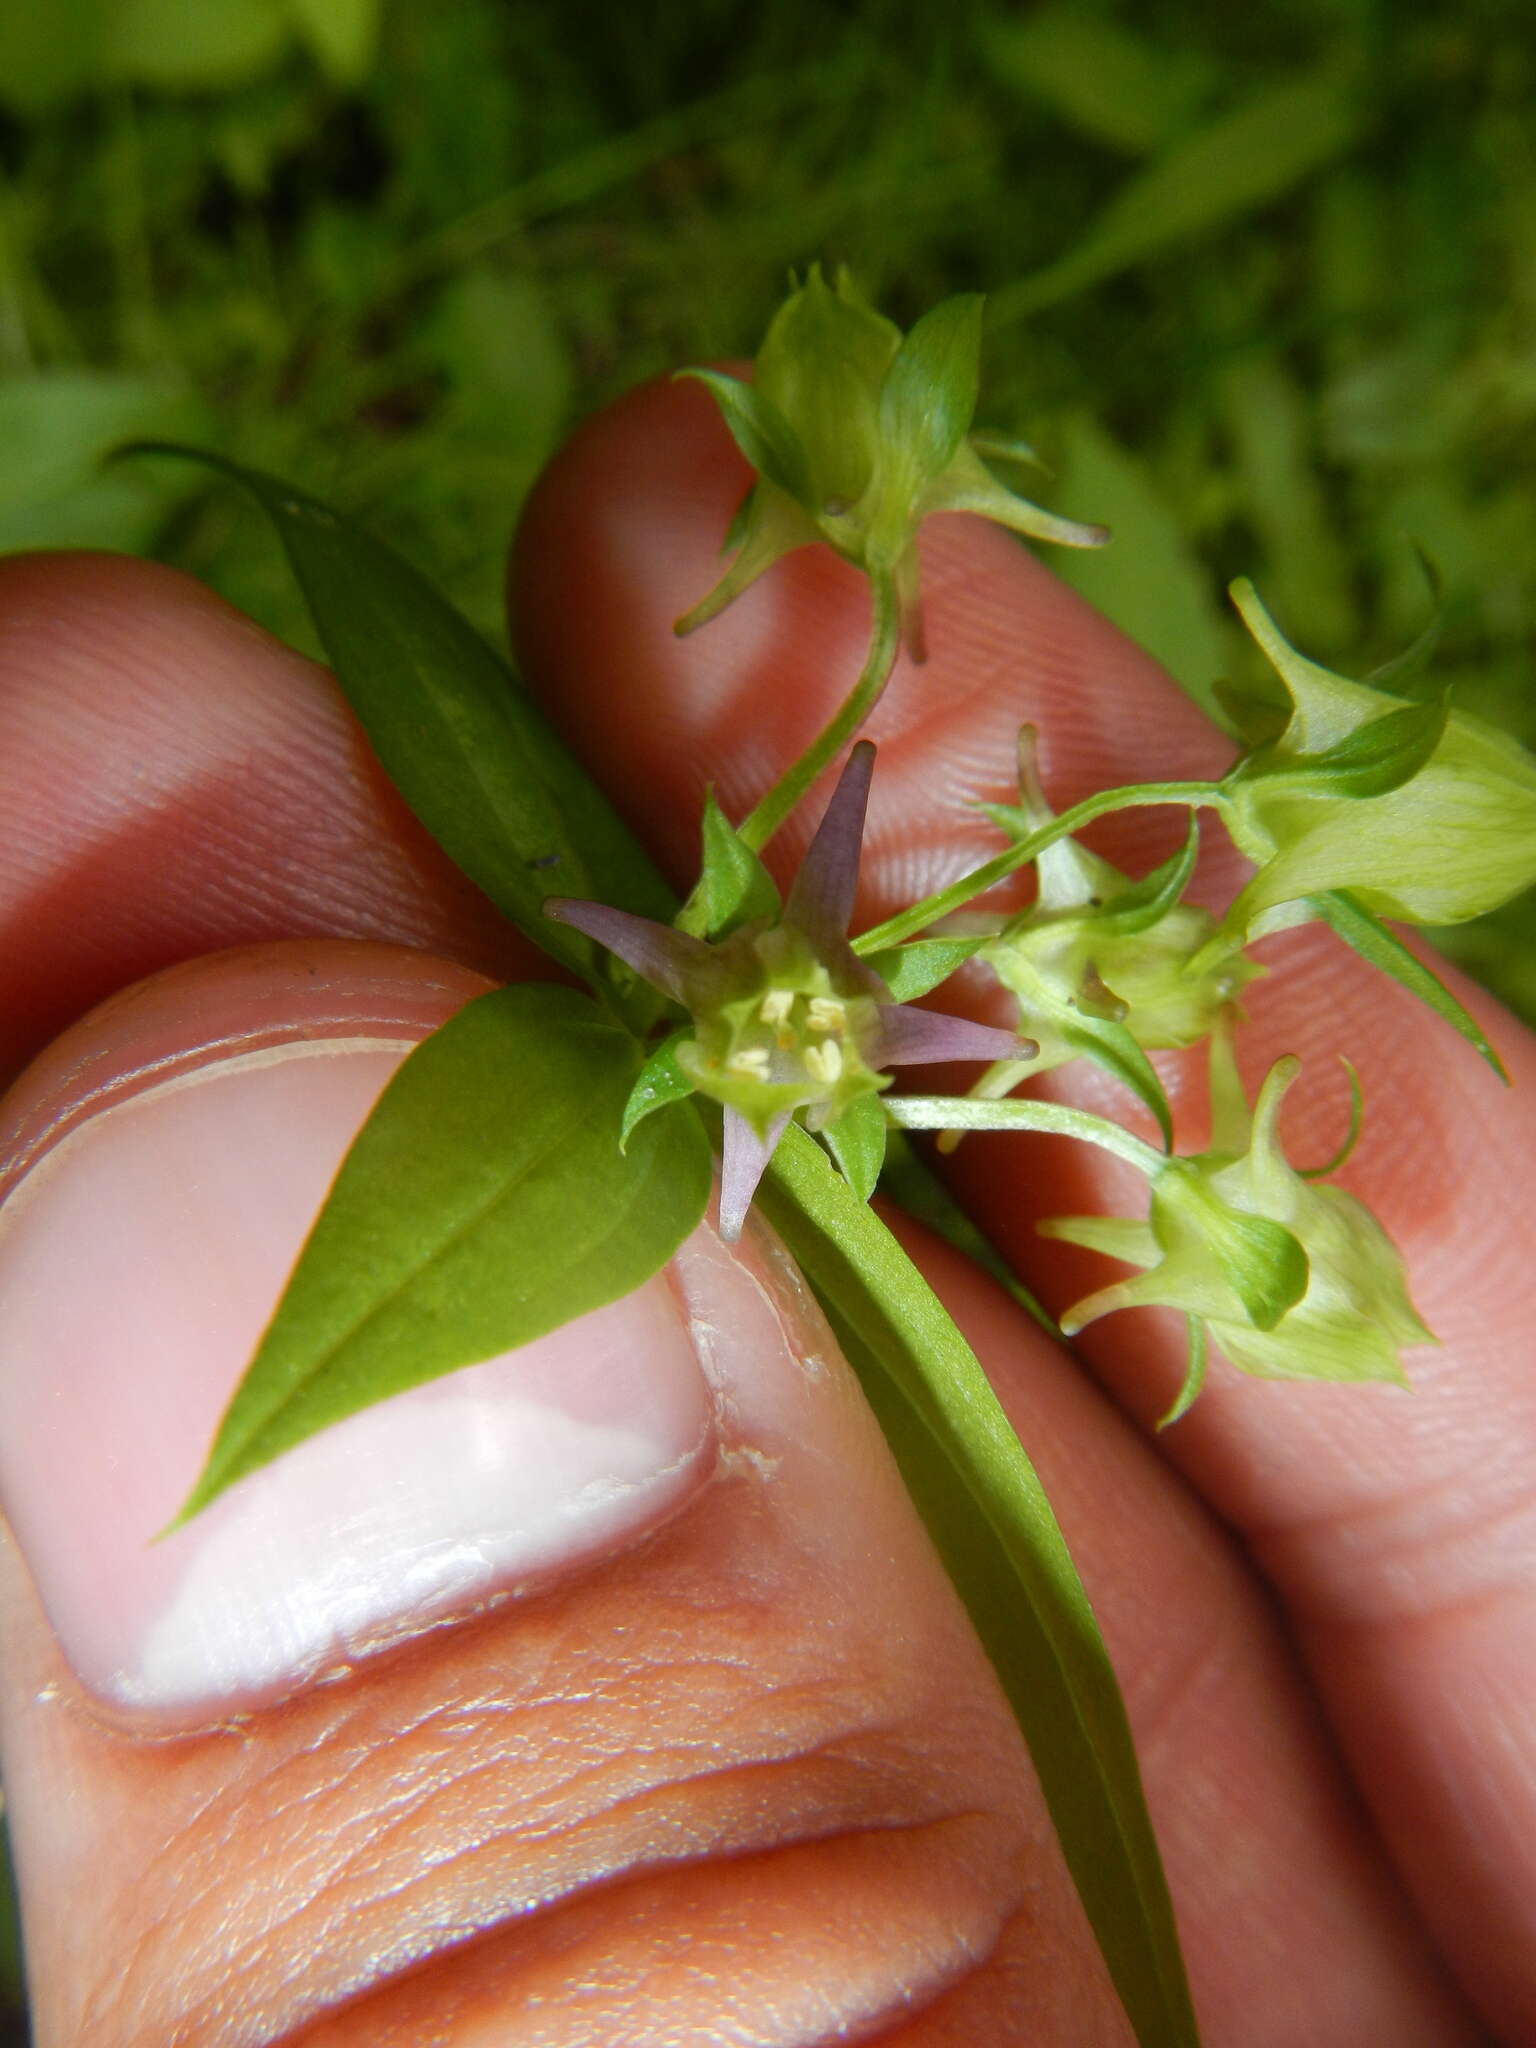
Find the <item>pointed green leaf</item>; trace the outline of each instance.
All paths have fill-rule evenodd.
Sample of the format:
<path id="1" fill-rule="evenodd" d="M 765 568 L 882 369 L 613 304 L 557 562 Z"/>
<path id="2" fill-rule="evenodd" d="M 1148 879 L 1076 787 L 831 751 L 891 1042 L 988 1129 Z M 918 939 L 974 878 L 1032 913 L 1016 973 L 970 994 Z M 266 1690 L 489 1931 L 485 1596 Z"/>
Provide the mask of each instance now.
<path id="1" fill-rule="evenodd" d="M 943 982 L 982 946 L 990 942 L 992 933 L 963 937 L 926 939 L 884 949 L 866 957 L 865 963 L 884 981 L 893 1002 L 913 1002 Z"/>
<path id="2" fill-rule="evenodd" d="M 1332 891 L 1306 899 L 1306 908 L 1370 964 L 1393 977 L 1467 1040 L 1507 1086 L 1509 1077 L 1499 1057 L 1474 1018 L 1436 975 L 1379 919 L 1347 891 Z"/>
<path id="3" fill-rule="evenodd" d="M 1115 1077 L 1141 1101 L 1157 1122 L 1165 1150 L 1171 1152 L 1173 1144 L 1171 1109 L 1156 1070 L 1127 1026 L 1113 1019 L 1094 1017 L 1080 1010 L 1070 1027 L 1062 1026 L 1063 1035 L 1076 1044 L 1080 1052 Z"/>
<path id="4" fill-rule="evenodd" d="M 1185 1375 L 1174 1401 L 1168 1410 L 1156 1423 L 1157 1430 L 1161 1431 L 1180 1419 L 1190 1408 L 1202 1389 L 1206 1375 L 1209 1345 L 1207 1326 L 1197 1316 L 1188 1316 L 1187 1321 L 1187 1350 Z"/>
<path id="5" fill-rule="evenodd" d="M 905 336 L 883 379 L 879 400 L 880 435 L 893 461 L 899 462 L 915 487 L 946 469 L 971 424 L 978 397 L 983 299 L 977 294 L 961 294 L 941 302 L 918 320 Z"/>
<path id="6" fill-rule="evenodd" d="M 805 1133 L 791 1126 L 770 1164 L 760 1199 L 819 1298 L 879 1418 L 903 1475 L 990 1655 L 1022 1726 L 1075 1883 L 1141 2048 L 1192 2048 L 1198 2039 L 1170 1902 L 1119 1691 L 1088 1601 L 1039 1480 L 971 1350 L 875 1213 L 856 1197 Z"/>
<path id="7" fill-rule="evenodd" d="M 1185 842 L 1175 854 L 1128 889 L 1114 897 L 1099 920 L 1106 929 L 1120 936 L 1134 935 L 1155 925 L 1178 904 L 1193 872 L 1200 846 L 1198 814 L 1191 808 Z"/>
<path id="8" fill-rule="evenodd" d="M 1410 781 L 1428 762 L 1444 736 L 1450 709 L 1448 697 L 1420 704 L 1410 703 L 1360 725 L 1322 752 L 1286 756 L 1266 747 L 1244 758 L 1226 779 L 1227 787 L 1262 779 L 1267 782 L 1284 778 L 1301 790 L 1355 798 L 1383 796 Z"/>
<path id="9" fill-rule="evenodd" d="M 648 1115 L 695 1094 L 695 1084 L 683 1072 L 675 1059 L 678 1046 L 693 1036 L 692 1027 L 684 1026 L 671 1034 L 649 1055 L 636 1078 L 623 1110 L 619 1132 L 620 1150 L 626 1150 L 633 1131 Z"/>
<path id="10" fill-rule="evenodd" d="M 222 472 L 251 491 L 278 531 L 340 684 L 390 779 L 422 823 L 460 868 L 543 950 L 608 994 L 613 987 L 599 950 L 580 933 L 544 919 L 541 904 L 553 894 L 597 900 L 663 921 L 671 915 L 674 900 L 644 852 L 496 655 L 411 565 L 328 507 L 270 477 L 197 450 L 161 443 L 141 443 L 129 451 L 174 454 Z M 638 1023 L 656 1015 L 649 991 L 640 988 L 629 1008 Z"/>
<path id="11" fill-rule="evenodd" d="M 808 460 L 798 435 L 773 400 L 760 388 L 720 372 L 699 368 L 677 372 L 678 379 L 700 382 L 710 391 L 736 444 L 752 468 L 807 510 L 814 510 Z"/>
<path id="12" fill-rule="evenodd" d="M 1269 203 L 1353 143 L 1360 130 L 1365 107 L 1351 80 L 1331 68 L 1321 68 L 1264 85 L 1249 97 L 1182 136 L 1122 186 L 1084 236 L 1055 263 L 992 295 L 989 315 L 994 328 L 1037 311 Z"/>
<path id="13" fill-rule="evenodd" d="M 566 988 L 539 984 L 502 988 L 472 1001 L 406 1058 L 349 1151 L 258 1350 L 222 1421 L 206 1467 L 178 1520 L 185 1520 L 238 1480 L 310 1435 L 394 1393 L 520 1345 L 632 1290 L 658 1269 L 701 1218 L 712 1178 L 709 1147 L 697 1118 L 685 1113 L 645 1122 L 621 1156 L 614 1140 L 640 1057 L 634 1040 L 587 998 Z"/>
<path id="14" fill-rule="evenodd" d="M 1231 1284 L 1255 1328 L 1264 1332 L 1273 1329 L 1306 1292 L 1310 1265 L 1304 1248 L 1291 1231 L 1270 1219 L 1229 1210 L 1226 1230 L 1209 1235 L 1209 1246 L 1226 1280 Z"/>
<path id="15" fill-rule="evenodd" d="M 860 1200 L 867 1202 L 873 1194 L 880 1175 L 886 1149 L 887 1123 L 879 1095 L 870 1094 L 857 1098 L 839 1116 L 824 1127 L 820 1134 L 846 1182 Z"/>
<path id="16" fill-rule="evenodd" d="M 706 792 L 702 829 L 702 861 L 700 878 L 688 908 L 703 920 L 699 933 L 715 941 L 756 918 L 775 918 L 783 907 L 780 893 L 759 857 L 721 811 L 711 790 Z M 690 921 L 681 928 L 692 929 Z"/>

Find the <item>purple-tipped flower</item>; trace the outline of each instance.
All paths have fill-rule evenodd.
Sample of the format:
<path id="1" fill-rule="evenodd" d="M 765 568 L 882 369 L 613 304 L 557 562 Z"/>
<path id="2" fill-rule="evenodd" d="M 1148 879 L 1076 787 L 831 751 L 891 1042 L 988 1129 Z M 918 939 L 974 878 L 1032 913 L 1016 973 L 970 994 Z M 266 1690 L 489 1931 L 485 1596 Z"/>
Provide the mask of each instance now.
<path id="1" fill-rule="evenodd" d="M 570 899 L 549 900 L 545 914 L 585 932 L 691 1013 L 692 1033 L 674 1046 L 675 1064 L 686 1084 L 720 1103 L 725 1113 L 719 1224 L 726 1239 L 737 1238 L 756 1187 L 788 1122 L 798 1113 L 811 1131 L 824 1130 L 890 1085 L 891 1065 L 1027 1057 L 1028 1049 L 1013 1033 L 892 1002 L 886 983 L 854 952 L 848 937 L 875 748 L 862 741 L 853 749 L 780 915 L 756 917 L 713 943 L 607 905 Z"/>

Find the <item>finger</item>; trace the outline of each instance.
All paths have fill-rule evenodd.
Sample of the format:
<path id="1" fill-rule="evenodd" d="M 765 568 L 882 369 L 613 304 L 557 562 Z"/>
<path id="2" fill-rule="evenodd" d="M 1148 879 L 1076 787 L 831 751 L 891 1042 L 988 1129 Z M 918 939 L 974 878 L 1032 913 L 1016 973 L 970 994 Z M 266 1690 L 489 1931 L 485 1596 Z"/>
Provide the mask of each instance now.
<path id="1" fill-rule="evenodd" d="M 27 971 L 8 974 L 0 1022 L 0 1080 L 93 1002 L 151 971 L 224 945 L 309 934 L 391 939 L 437 949 L 493 973 L 534 969 L 532 956 L 403 809 L 326 674 L 257 629 L 189 578 L 156 566 L 103 555 L 14 556 L 0 564 L 0 760 L 5 764 L 6 828 L 0 851 L 0 939 L 8 962 L 25 955 Z"/>
<path id="2" fill-rule="evenodd" d="M 48 1132 L 10 1188 L 0 1246 L 0 1492 L 21 1553 L 0 1558 L 0 1723 L 40 2048 L 255 2048 L 253 2044 L 714 2039 L 809 2043 L 895 2030 L 904 2043 L 1115 2041 L 1123 2035 L 1010 1719 L 848 1375 L 776 1253 L 696 1235 L 667 1276 L 537 1342 L 357 1415 L 235 1486 L 203 1516 L 161 1542 L 344 1146 L 404 1047 L 482 985 L 463 970 L 394 949 L 317 943 L 220 957 L 146 983 L 79 1024 L 12 1096 L 17 1129 Z"/>
<path id="3" fill-rule="evenodd" d="M 1218 1834 L 1237 1834 L 1247 1845 L 1243 1859 L 1214 1862 L 1198 1828 L 1184 1832 L 1183 1851 L 1188 1868 L 1180 1887 L 1205 1938 L 1197 1959 L 1201 2005 L 1226 2022 L 1225 2039 L 1248 2040 L 1249 1996 L 1261 1978 L 1273 2009 L 1290 2013 L 1302 2035 L 1378 2031 L 1386 2038 L 1443 2043 L 1461 2036 L 1424 1963 L 1410 1953 L 1396 1904 L 1376 1869 L 1345 1849 L 1354 1822 L 1323 1764 L 1315 1797 L 1299 1798 L 1286 1769 L 1296 1757 L 1319 1759 L 1318 1739 L 1293 1695 L 1275 1694 L 1257 1680 L 1246 1647 L 1233 1661 L 1231 1682 L 1224 1662 L 1214 1670 L 1205 1646 L 1206 1615 L 1199 1602 L 1180 1600 L 1182 1552 L 1162 1546 L 1159 1522 L 1149 1531 L 1129 1523 L 1104 1525 L 1110 1552 L 1093 1576 L 1099 1584 L 1120 1566 L 1129 1542 L 1141 1568 L 1149 1612 L 1188 1618 L 1190 1630 L 1172 1629 L 1160 1635 L 1156 1673 L 1173 1674 L 1172 1692 L 1187 1660 L 1203 1677 L 1187 1689 L 1200 1693 L 1199 1711 L 1176 1714 L 1159 1770 L 1166 1793 L 1196 1788 L 1195 1810 L 1214 1815 Z M 1098 2007 L 1091 1980 L 1079 1984 L 1074 1969 L 1051 1958 L 1044 1923 L 1020 1933 L 1011 1920 L 993 1965 L 1010 1979 L 1008 2014 L 1027 2027 L 1035 2024 L 1028 1955 L 1045 1956 L 1069 2020 L 1064 2038 L 1075 2043 L 1090 2038 Z M 1341 1955 L 1363 1926 L 1379 1936 L 1364 1967 L 1356 1957 L 1349 1970 L 1297 1985 L 1288 1966 L 1272 1958 L 1257 1979 L 1250 1965 L 1254 1946 L 1248 1942 L 1230 1970 L 1224 1964 L 1233 1951 L 1227 1938 L 1232 1908 L 1265 1924 L 1285 1928 L 1323 1953 L 1333 1944 Z M 205 984 L 193 1009 L 196 1025 L 182 1054 L 160 1034 L 149 1037 L 157 1075 L 174 1078 L 178 1066 L 217 1056 L 218 1047 L 261 1051 L 260 1034 L 282 1007 L 269 991 L 260 997 L 241 972 L 242 985 L 257 1015 L 220 1038 L 217 1020 L 222 1011 Z M 90 1101 L 108 1108 L 117 1098 L 109 1063 L 81 1051 L 78 1044 L 50 1067 L 56 1086 L 39 1089 L 40 1104 L 29 1118 L 18 1114 L 17 1131 L 33 1148 L 46 1131 L 62 1134 L 72 1128 L 66 1081 L 74 1073 L 86 1078 Z M 50 1886 L 45 1846 L 28 1864 L 35 1938 L 51 1956 L 49 1929 L 62 1922 L 76 1872 L 89 1857 L 65 1865 L 64 1876 Z M 16 1776 L 20 1784 L 37 1786 L 30 1839 L 46 1846 L 56 1786 L 78 1775 L 77 1762 L 67 1758 L 57 1771 L 49 1768 L 50 1743 L 42 1742 L 43 1760 L 35 1770 L 22 1737 L 18 1735 Z M 1273 1718 L 1254 1723 L 1255 1745 L 1275 1766 L 1257 1785 L 1240 1768 L 1228 1770 L 1228 1753 L 1218 1738 L 1230 1712 L 1245 1729 L 1244 1706 L 1256 1696 L 1269 1701 Z M 464 1969 L 463 1983 L 451 1988 L 454 1998 L 469 1999 L 472 1988 L 502 1968 L 498 1941 L 487 1941 L 472 1949 L 463 1944 L 452 1961 L 420 1975 L 423 1998 L 442 1989 L 441 1979 Z M 442 1856 L 441 1841 L 431 1816 L 413 1838 L 404 1859 L 407 1870 Z M 174 1936 L 160 1946 L 146 1967 L 136 1994 L 143 1996 L 171 1968 L 177 1953 Z M 1313 1854 L 1293 1856 L 1290 1838 L 1272 1822 L 1293 1807 L 1302 1815 L 1302 1843 Z M 19 1658 L 23 1715 L 27 1701 L 50 1696 L 51 1675 L 32 1684 L 26 1674 L 35 1669 Z M 1210 1590 L 1212 1540 L 1207 1530 L 1197 1546 L 1198 1587 Z M 963 1663 L 944 1666 L 943 1682 L 962 1703 L 968 1693 Z M 321 1013 L 310 1013 L 306 1029 L 347 1024 L 341 1007 L 333 1001 Z M 1327 1875 L 1314 1885 L 1298 1887 L 1295 1872 L 1321 1860 Z M 898 1632 L 891 1637 L 891 1649 L 900 1659 L 926 1651 Z M 839 1958 L 856 1955 L 849 1930 L 840 1922 L 833 1950 Z M 1211 1604 L 1238 1637 L 1247 1640 L 1224 1596 Z M 47 963 L 29 961 L 23 951 L 10 956 L 17 975 L 29 974 Z M 382 1022 L 392 1036 L 403 1027 L 394 997 Z M 239 1787 L 221 1799 L 226 1811 L 244 1811 L 247 1803 Z M 182 691 L 196 696 L 200 671 L 176 678 Z M 977 2038 L 973 2013 L 959 2024 L 959 2039 Z M 1106 1489 L 1112 1497 L 1134 1498 L 1134 1490 L 1115 1481 Z M 1026 1364 L 1060 1371 L 1049 1350 L 1042 1363 L 1026 1353 Z M 87 1799 L 76 1810 L 83 1821 L 94 1817 L 98 1804 Z M 73 1950 L 70 1965 L 60 1972 L 63 1984 L 75 1981 Z M 127 997 L 122 1008 L 131 1015 L 142 998 Z M 155 823 L 152 801 L 143 813 L 146 826 Z M 921 1584 L 915 1580 L 909 1597 L 921 1603 Z M 1274 1656 L 1273 1638 L 1261 1629 L 1270 1659 Z M 1142 1686 L 1143 1697 L 1159 1690 L 1149 1679 Z M 193 1783 L 193 1794 L 207 1794 L 207 1784 Z M 998 1889 L 989 1875 L 987 1885 L 995 1903 Z M 108 1833 L 119 1818 L 108 1811 Z M 262 1991 L 262 1981 L 254 1980 L 253 1998 Z M 144 776 L 145 784 L 153 793 L 155 778 Z M 220 1913 L 230 1910 L 226 1901 L 216 1901 Z M 318 1839 L 330 1840 L 322 1823 Z M 811 1941 L 803 1926 L 798 1939 Z"/>
<path id="4" fill-rule="evenodd" d="M 1420 1309 L 1446 1342 L 1433 1360 L 1415 1360 L 1415 1394 L 1253 1385 L 1225 1373 L 1163 1447 L 1248 1540 L 1281 1591 L 1350 1756 L 1410 1885 L 1493 2019 L 1517 2039 L 1536 2028 L 1536 1866 L 1532 1863 L 1536 1725 L 1510 1708 L 1536 1691 L 1530 1490 L 1536 1419 L 1524 1358 L 1533 1282 L 1519 1241 L 1534 1152 L 1530 1085 L 1500 1096 L 1475 1061 L 1390 986 L 1325 941 L 1299 934 L 1266 949 L 1276 971 L 1254 989 L 1245 1058 L 1255 1072 L 1280 1051 L 1299 1051 L 1316 1081 L 1287 1132 L 1301 1160 L 1334 1149 L 1342 1088 L 1326 1077 L 1339 1050 L 1357 1059 L 1374 1115 L 1344 1181 L 1373 1203 L 1407 1253 Z M 865 610 L 855 577 L 823 552 L 792 556 L 705 632 L 678 646 L 663 626 L 712 577 L 715 550 L 742 483 L 741 467 L 700 393 L 682 388 L 640 394 L 590 426 L 544 480 L 513 561 L 510 599 L 523 660 L 558 721 L 602 769 L 674 871 L 687 876 L 697 793 L 711 779 L 739 812 L 830 713 L 857 666 Z M 1158 672 L 1005 536 L 969 521 L 934 519 L 921 547 L 931 658 L 923 670 L 901 663 L 870 728 L 881 742 L 861 914 L 874 919 L 968 866 L 989 843 L 964 804 L 1007 794 L 1016 726 L 1039 723 L 1046 790 L 1059 806 L 1109 782 L 1219 771 L 1231 751 Z M 1033 1237 L 1041 1213 L 1125 1207 L 1127 1179 L 1061 1142 L 966 1142 L 954 1169 L 967 1200 L 1045 1298 L 1058 1306 L 1093 1285 L 1085 1257 Z M 1145 1314 L 1092 1333 L 1083 1350 L 1132 1411 L 1146 1419 L 1165 1409 L 1183 1365 L 1167 1323 Z M 1185 1142 L 1199 1142 L 1199 1092 L 1186 1061 L 1168 1071 Z M 1074 1098 L 1124 1114 L 1109 1082 L 1073 1076 Z M 1529 1077 L 1527 1043 L 1507 1021 L 1495 1027 L 1504 1054 Z M 561 565 L 580 561 L 582 604 L 574 605 Z M 1131 825 L 1106 849 L 1135 866 Z"/>

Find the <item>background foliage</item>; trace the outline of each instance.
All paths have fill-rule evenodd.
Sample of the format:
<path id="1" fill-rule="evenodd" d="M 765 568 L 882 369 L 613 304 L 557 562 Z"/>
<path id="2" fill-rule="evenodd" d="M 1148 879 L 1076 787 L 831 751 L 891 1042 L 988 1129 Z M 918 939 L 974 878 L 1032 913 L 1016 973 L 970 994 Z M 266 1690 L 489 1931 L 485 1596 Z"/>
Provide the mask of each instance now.
<path id="1" fill-rule="evenodd" d="M 1232 574 L 1250 573 L 1292 638 L 1322 660 L 1361 674 L 1413 639 L 1428 610 L 1414 543 L 1433 557 L 1445 584 L 1441 675 L 1461 704 L 1536 742 L 1536 497 L 1536 58 L 1525 0 L 1471 0 L 1455 11 L 1404 0 L 1320 0 L 1238 9 L 1207 0 L 916 3 L 662 0 L 647 8 L 499 0 L 58 0 L 0 18 L 0 547 L 94 544 L 151 553 L 197 573 L 297 645 L 310 644 L 303 610 L 257 513 L 181 464 L 98 469 L 100 452 L 132 434 L 199 440 L 345 504 L 420 563 L 485 630 L 499 635 L 501 560 L 520 503 L 540 465 L 583 411 L 678 362 L 751 352 L 792 264 L 841 259 L 902 325 L 949 291 L 991 294 L 982 420 L 1033 442 L 1055 473 L 1043 500 L 1117 528 L 1111 551 L 1052 560 L 1201 694 L 1251 659 L 1220 593 Z M 1455 952 L 1536 1017 L 1536 918 L 1529 900 L 1452 936 Z"/>

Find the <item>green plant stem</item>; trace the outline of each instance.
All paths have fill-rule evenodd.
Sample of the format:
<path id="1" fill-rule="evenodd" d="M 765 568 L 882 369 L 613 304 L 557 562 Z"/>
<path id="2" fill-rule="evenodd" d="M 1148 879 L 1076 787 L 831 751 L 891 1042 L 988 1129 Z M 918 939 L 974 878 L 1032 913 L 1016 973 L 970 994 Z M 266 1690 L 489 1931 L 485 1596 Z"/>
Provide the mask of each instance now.
<path id="1" fill-rule="evenodd" d="M 1031 1130 L 1066 1136 L 1097 1145 L 1130 1164 L 1152 1180 L 1168 1163 L 1165 1154 L 1108 1119 L 1061 1105 L 1010 1098 L 1001 1102 L 983 1099 L 922 1096 L 886 1096 L 882 1101 L 890 1121 L 902 1129 Z"/>
<path id="2" fill-rule="evenodd" d="M 1218 800 L 1221 785 L 1209 782 L 1173 782 L 1126 786 L 1089 797 L 942 890 L 864 932 L 852 944 L 861 957 L 902 942 L 958 910 L 1029 862 L 1051 845 L 1097 819 L 1123 809 L 1173 804 L 1208 807 Z"/>
<path id="3" fill-rule="evenodd" d="M 873 612 L 869 648 L 858 681 L 834 717 L 756 805 L 739 828 L 740 837 L 753 851 L 760 851 L 818 777 L 854 735 L 881 694 L 891 674 L 899 648 L 900 621 L 894 586 L 889 575 L 871 576 Z"/>

